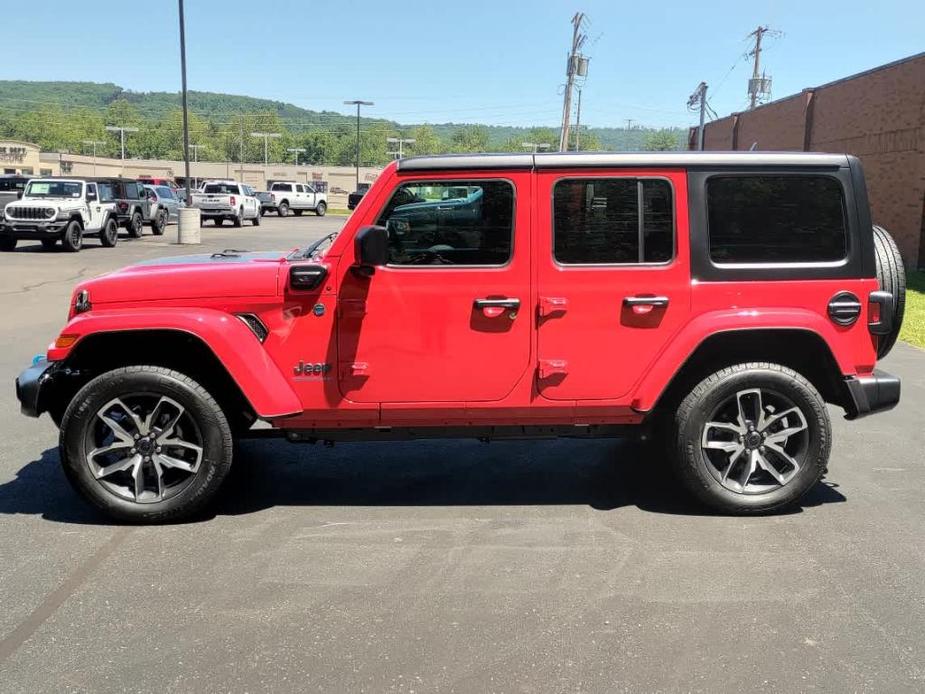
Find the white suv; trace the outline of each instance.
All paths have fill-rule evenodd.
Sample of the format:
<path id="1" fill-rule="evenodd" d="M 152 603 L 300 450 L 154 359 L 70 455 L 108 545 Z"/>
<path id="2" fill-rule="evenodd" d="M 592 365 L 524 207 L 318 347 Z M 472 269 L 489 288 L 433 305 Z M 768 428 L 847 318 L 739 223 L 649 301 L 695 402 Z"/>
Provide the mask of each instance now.
<path id="1" fill-rule="evenodd" d="M 326 194 L 317 192 L 311 185 L 299 183 L 294 181 L 276 181 L 271 184 L 269 190 L 270 200 L 262 202 L 261 211 L 275 210 L 279 216 L 286 217 L 291 209 L 298 217 L 304 211 L 314 211 L 316 215 L 323 216 L 326 212 L 327 207 Z"/>
<path id="2" fill-rule="evenodd" d="M 97 236 L 105 247 L 114 247 L 118 239 L 118 226 L 114 200 L 100 200 L 100 192 L 96 182 L 73 178 L 43 178 L 30 180 L 24 189 L 22 199 L 6 204 L 0 224 L 0 251 L 13 251 L 20 239 L 40 240 L 46 250 L 53 249 L 60 240 L 65 250 L 75 252 L 81 249 L 85 236 Z"/>

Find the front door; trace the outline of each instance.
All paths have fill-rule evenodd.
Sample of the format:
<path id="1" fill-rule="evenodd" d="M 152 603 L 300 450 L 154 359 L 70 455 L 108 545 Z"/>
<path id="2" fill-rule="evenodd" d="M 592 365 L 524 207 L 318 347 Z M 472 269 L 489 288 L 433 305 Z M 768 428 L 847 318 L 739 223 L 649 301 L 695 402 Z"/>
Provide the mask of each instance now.
<path id="1" fill-rule="evenodd" d="M 537 197 L 551 201 L 551 205 L 538 205 L 537 253 L 538 303 L 538 389 L 544 398 L 555 400 L 589 400 L 618 399 L 628 394 L 687 318 L 690 310 L 690 285 L 686 177 L 681 171 L 583 171 L 540 172 L 537 177 Z"/>
<path id="2" fill-rule="evenodd" d="M 104 214 L 99 195 L 96 183 L 87 183 L 86 188 L 87 206 L 89 214 L 89 218 L 87 226 L 87 230 L 95 230 L 101 228 Z"/>
<path id="3" fill-rule="evenodd" d="M 464 403 L 498 401 L 508 394 L 531 367 L 530 246 L 530 172 L 505 173 L 492 172 L 489 176 L 443 176 L 401 181 L 375 221 L 389 230 L 389 264 L 366 278 L 350 268 L 351 257 L 338 269 L 341 277 L 338 307 L 338 378 L 342 396 L 357 402 L 403 403 L 416 402 Z"/>

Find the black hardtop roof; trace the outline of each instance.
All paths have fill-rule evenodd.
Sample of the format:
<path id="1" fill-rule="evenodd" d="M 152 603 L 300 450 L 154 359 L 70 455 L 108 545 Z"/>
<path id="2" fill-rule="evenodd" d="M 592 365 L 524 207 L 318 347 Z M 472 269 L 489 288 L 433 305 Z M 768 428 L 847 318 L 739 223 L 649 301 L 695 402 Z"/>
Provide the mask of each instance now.
<path id="1" fill-rule="evenodd" d="M 409 157 L 398 161 L 397 170 L 402 172 L 440 170 L 491 169 L 526 169 L 537 170 L 563 168 L 612 168 L 635 167 L 730 168 L 742 167 L 755 168 L 841 168 L 849 165 L 849 155 L 809 152 L 675 151 L 671 152 L 590 152 L 479 154 L 453 154 Z"/>

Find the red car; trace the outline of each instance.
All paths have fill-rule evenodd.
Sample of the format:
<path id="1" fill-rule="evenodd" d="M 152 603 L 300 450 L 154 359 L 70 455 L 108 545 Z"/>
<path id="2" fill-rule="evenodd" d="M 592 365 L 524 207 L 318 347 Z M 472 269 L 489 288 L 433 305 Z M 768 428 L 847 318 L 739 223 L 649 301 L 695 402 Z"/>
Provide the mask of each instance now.
<path id="1" fill-rule="evenodd" d="M 899 401 L 900 381 L 874 367 L 897 338 L 904 302 L 902 261 L 889 234 L 872 225 L 860 161 L 846 155 L 759 153 L 565 154 L 425 156 L 400 160 L 385 170 L 340 232 L 289 254 L 228 252 L 147 261 L 77 285 L 66 324 L 43 359 L 19 376 L 16 389 L 25 415 L 48 412 L 61 429 L 61 459 L 70 481 L 94 504 L 116 518 L 153 522 L 189 516 L 211 499 L 232 466 L 233 442 L 261 418 L 292 442 L 379 440 L 425 437 L 584 437 L 645 435 L 667 451 L 680 478 L 697 498 L 723 513 L 761 513 L 793 504 L 818 481 L 829 463 L 832 433 L 826 403 L 836 404 L 852 419 L 891 408 Z"/>

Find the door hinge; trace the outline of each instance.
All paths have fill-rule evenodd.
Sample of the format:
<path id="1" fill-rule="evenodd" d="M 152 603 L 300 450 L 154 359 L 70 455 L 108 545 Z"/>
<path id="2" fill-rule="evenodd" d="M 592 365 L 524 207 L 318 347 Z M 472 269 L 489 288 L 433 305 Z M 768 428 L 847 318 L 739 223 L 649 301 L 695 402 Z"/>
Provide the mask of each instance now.
<path id="1" fill-rule="evenodd" d="M 557 313 L 563 313 L 567 310 L 568 304 L 568 299 L 563 297 L 540 297 L 538 307 L 538 316 L 542 318 Z"/>
<path id="2" fill-rule="evenodd" d="M 568 370 L 567 368 L 568 364 L 567 360 L 555 359 L 540 359 L 538 366 L 538 375 L 540 379 L 546 379 L 556 375 L 562 375 L 567 374 Z"/>

